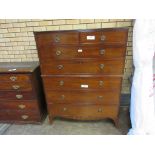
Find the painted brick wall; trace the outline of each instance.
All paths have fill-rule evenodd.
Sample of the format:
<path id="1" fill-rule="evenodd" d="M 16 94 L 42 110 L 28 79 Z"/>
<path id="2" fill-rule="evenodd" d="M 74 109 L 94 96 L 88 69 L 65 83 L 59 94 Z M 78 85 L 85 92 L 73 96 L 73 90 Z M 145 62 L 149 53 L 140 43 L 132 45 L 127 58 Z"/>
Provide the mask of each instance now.
<path id="1" fill-rule="evenodd" d="M 32 19 L 0 19 L 0 62 L 11 62 L 38 61 L 38 56 L 36 48 L 36 45 L 33 32 L 36 31 L 40 31 L 61 30 L 86 29 L 102 28 L 113 27 L 129 27 L 129 31 L 127 47 L 126 61 L 125 68 L 125 73 L 123 79 L 122 89 L 122 93 L 129 93 L 130 91 L 130 85 L 128 81 L 128 77 L 131 75 L 132 69 L 132 28 L 133 28 L 131 19 L 58 19 L 50 20 L 36 19 L 38 20 Z"/>

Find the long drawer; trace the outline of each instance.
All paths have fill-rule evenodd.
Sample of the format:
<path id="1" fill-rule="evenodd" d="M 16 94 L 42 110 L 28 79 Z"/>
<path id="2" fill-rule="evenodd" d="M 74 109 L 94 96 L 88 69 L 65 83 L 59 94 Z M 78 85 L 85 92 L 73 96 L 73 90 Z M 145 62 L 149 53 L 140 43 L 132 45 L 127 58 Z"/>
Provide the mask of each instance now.
<path id="1" fill-rule="evenodd" d="M 36 98 L 36 97 L 33 92 L 18 92 L 10 91 L 6 92 L 4 91 L 0 91 L 0 100 L 31 100 Z"/>
<path id="2" fill-rule="evenodd" d="M 45 62 L 44 59 L 52 59 L 50 60 L 56 59 L 60 60 L 67 59 L 81 59 L 86 58 L 97 59 L 95 58 L 104 59 L 111 59 L 125 57 L 126 49 L 126 48 L 122 46 L 123 47 L 117 46 L 106 46 L 102 45 L 98 46 L 93 46 L 89 45 L 85 46 L 82 46 L 78 45 L 80 46 L 50 46 L 40 47 L 39 50 L 40 51 L 39 54 L 41 63 L 43 63 Z"/>
<path id="3" fill-rule="evenodd" d="M 32 121 L 36 122 L 40 122 L 41 120 L 40 114 L 38 112 L 26 111 L 22 112 L 24 111 L 10 111 L 6 110 L 4 111 L 0 111 L 0 121 L 7 121 L 9 122 L 14 121 L 12 122 L 17 121 L 19 121 L 24 122 L 22 121 L 27 122 L 34 122 Z"/>
<path id="4" fill-rule="evenodd" d="M 53 117 L 63 117 L 75 119 L 89 119 L 104 118 L 113 118 L 117 117 L 118 113 L 118 111 L 119 107 L 114 105 L 106 106 L 108 105 L 88 105 L 90 106 L 83 105 L 79 106 L 75 105 L 57 104 L 52 104 L 54 105 L 48 105 L 49 109 L 49 115 L 51 115 Z"/>
<path id="5" fill-rule="evenodd" d="M 46 89 L 49 90 L 55 89 L 62 90 L 73 90 L 84 90 L 95 89 L 108 91 L 113 90 L 118 91 L 120 90 L 121 82 L 122 79 L 119 77 L 57 77 L 43 76 L 43 82 Z"/>
<path id="6" fill-rule="evenodd" d="M 25 82 L 30 81 L 30 76 L 29 75 L 19 74 L 14 74 L 10 73 L 12 74 L 0 74 L 0 83 L 5 81 L 16 82 L 22 82 L 27 81 Z"/>
<path id="7" fill-rule="evenodd" d="M 112 91 L 107 92 L 109 91 L 55 91 L 45 90 L 46 94 L 46 97 L 48 104 L 62 103 L 71 104 L 104 104 L 119 104 L 119 99 L 120 95 L 118 90 L 118 92 L 116 91 L 112 92 Z"/>
<path id="8" fill-rule="evenodd" d="M 124 68 L 124 59 L 121 59 L 117 60 L 100 60 L 86 61 L 82 60 L 76 61 L 58 61 L 46 60 L 46 63 L 42 64 L 41 65 L 42 74 L 44 75 L 59 74 L 104 74 L 119 75 L 123 74 Z"/>
<path id="9" fill-rule="evenodd" d="M 35 100 L 23 101 L 12 101 L 0 100 L 0 110 L 26 110 L 39 111 L 38 103 L 39 102 Z"/>
<path id="10" fill-rule="evenodd" d="M 12 82 L 8 81 L 10 82 L 0 82 L 0 90 L 7 90 L 5 91 L 12 90 L 17 90 L 20 91 L 18 90 L 23 91 L 32 91 L 32 86 L 30 82 L 21 82 L 23 81 L 19 82 Z"/>

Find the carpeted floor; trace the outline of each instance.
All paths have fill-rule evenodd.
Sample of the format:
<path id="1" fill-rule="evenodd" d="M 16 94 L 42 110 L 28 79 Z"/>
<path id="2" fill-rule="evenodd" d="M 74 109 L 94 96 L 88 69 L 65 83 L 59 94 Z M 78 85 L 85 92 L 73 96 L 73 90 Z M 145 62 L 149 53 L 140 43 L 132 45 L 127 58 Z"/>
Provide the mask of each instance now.
<path id="1" fill-rule="evenodd" d="M 92 121 L 85 121 L 87 122 L 79 121 L 73 121 L 58 119 L 54 120 L 53 124 L 51 126 L 48 122 L 48 118 L 40 125 L 34 125 L 30 124 L 26 125 L 17 125 L 13 124 L 11 125 L 2 133 L 0 134 L 7 135 L 123 135 L 127 134 L 129 127 L 129 121 L 128 112 L 128 108 L 124 107 L 125 108 L 121 108 L 120 112 L 119 121 L 119 128 L 115 128 L 114 124 L 110 120 Z"/>

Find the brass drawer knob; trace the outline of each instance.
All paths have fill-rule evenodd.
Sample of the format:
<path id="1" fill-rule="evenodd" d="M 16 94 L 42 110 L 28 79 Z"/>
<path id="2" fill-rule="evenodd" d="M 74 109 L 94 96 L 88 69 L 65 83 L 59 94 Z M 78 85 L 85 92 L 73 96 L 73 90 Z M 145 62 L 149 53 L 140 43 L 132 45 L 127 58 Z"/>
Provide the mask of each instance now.
<path id="1" fill-rule="evenodd" d="M 21 118 L 25 120 L 29 118 L 29 116 L 27 115 L 22 115 Z"/>
<path id="2" fill-rule="evenodd" d="M 64 106 L 63 111 L 66 111 L 68 109 L 65 107 Z"/>
<path id="3" fill-rule="evenodd" d="M 60 70 L 63 69 L 63 65 L 59 65 L 56 67 Z"/>
<path id="4" fill-rule="evenodd" d="M 56 55 L 58 56 L 61 55 L 61 51 L 56 51 Z"/>
<path id="5" fill-rule="evenodd" d="M 64 85 L 64 81 L 62 79 L 59 83 L 60 86 L 63 86 Z"/>
<path id="6" fill-rule="evenodd" d="M 65 97 L 65 95 L 61 95 L 61 96 L 62 101 Z"/>
<path id="7" fill-rule="evenodd" d="M 99 81 L 99 86 L 101 86 L 102 87 L 104 83 L 103 81 Z"/>
<path id="8" fill-rule="evenodd" d="M 14 85 L 11 87 L 15 90 L 19 89 L 21 87 L 18 85 Z"/>
<path id="9" fill-rule="evenodd" d="M 23 97 L 23 95 L 16 95 L 17 100 L 18 99 L 22 99 Z"/>
<path id="10" fill-rule="evenodd" d="M 21 109 L 24 109 L 26 106 L 22 104 L 21 104 L 17 106 Z"/>
<path id="11" fill-rule="evenodd" d="M 100 50 L 100 55 L 104 55 L 105 54 L 105 50 L 103 49 Z"/>
<path id="12" fill-rule="evenodd" d="M 99 107 L 98 112 L 102 112 L 103 110 L 104 109 L 100 108 Z"/>
<path id="13" fill-rule="evenodd" d="M 103 99 L 103 96 L 98 96 L 98 99 Z"/>
<path id="14" fill-rule="evenodd" d="M 105 69 L 104 68 L 104 64 L 101 64 L 99 65 L 101 70 Z"/>
<path id="15" fill-rule="evenodd" d="M 10 79 L 12 81 L 16 81 L 17 79 L 17 77 L 13 76 L 11 76 Z"/>
<path id="16" fill-rule="evenodd" d="M 103 35 L 101 37 L 101 41 L 105 41 L 106 37 L 107 36 Z"/>
<path id="17" fill-rule="evenodd" d="M 58 35 L 56 35 L 54 40 L 56 41 L 54 42 L 60 42 L 60 39 Z"/>

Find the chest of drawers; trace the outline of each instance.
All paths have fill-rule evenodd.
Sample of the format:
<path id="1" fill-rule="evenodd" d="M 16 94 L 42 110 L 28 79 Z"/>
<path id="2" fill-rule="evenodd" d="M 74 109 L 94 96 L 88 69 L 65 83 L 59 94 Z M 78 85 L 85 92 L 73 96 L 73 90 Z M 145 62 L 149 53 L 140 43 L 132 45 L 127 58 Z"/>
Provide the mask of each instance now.
<path id="1" fill-rule="evenodd" d="M 35 35 L 41 68 L 41 71 L 48 109 L 49 117 L 51 123 L 54 117 L 60 117 L 78 120 L 97 120 L 101 119 L 108 118 L 112 119 L 117 126 L 118 121 L 119 107 L 121 88 L 122 79 L 124 68 L 126 48 L 127 41 L 128 29 L 126 28 L 108 28 L 106 29 L 78 30 L 66 31 L 35 32 Z"/>
<path id="2" fill-rule="evenodd" d="M 0 122 L 17 123 L 41 123 L 45 115 L 46 109 L 46 107 L 42 88 L 41 84 L 40 71 L 38 64 L 38 63 L 33 62 L 23 63 L 18 62 L 16 63 L 0 63 Z"/>

